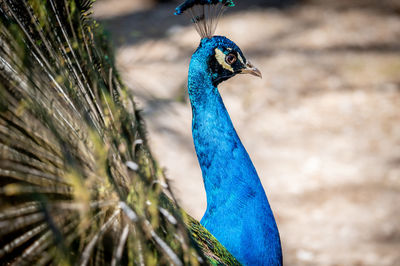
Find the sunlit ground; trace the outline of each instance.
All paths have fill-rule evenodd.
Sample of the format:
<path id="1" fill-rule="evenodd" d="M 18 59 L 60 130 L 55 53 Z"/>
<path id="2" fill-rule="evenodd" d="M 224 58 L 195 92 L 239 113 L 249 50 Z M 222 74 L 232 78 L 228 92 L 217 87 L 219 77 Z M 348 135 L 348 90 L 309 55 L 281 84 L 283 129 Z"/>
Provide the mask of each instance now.
<path id="1" fill-rule="evenodd" d="M 320 1 L 314 0 L 279 8 L 271 8 L 261 4 L 268 1 L 239 1 L 238 7 L 228 11 L 220 23 L 216 33 L 229 37 L 239 45 L 247 58 L 262 70 L 263 80 L 250 76 L 238 76 L 222 84 L 220 90 L 233 122 L 258 171 L 276 216 L 284 248 L 285 265 L 400 265 L 400 4 L 395 1 Z M 191 54 L 199 43 L 199 38 L 185 16 L 173 17 L 173 10 L 177 3 L 152 6 L 149 1 L 103 0 L 96 5 L 95 14 L 108 28 L 115 44 L 119 69 L 127 85 L 134 91 L 145 115 L 151 146 L 160 164 L 164 167 L 182 206 L 197 219 L 201 218 L 206 206 L 204 189 L 191 138 L 191 112 L 186 93 L 187 70 Z"/>

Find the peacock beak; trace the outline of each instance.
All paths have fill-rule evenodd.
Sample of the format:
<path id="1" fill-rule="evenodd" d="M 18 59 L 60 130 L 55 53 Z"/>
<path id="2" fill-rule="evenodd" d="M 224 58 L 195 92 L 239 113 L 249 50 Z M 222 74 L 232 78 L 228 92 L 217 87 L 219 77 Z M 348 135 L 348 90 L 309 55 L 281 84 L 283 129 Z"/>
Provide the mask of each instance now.
<path id="1" fill-rule="evenodd" d="M 241 72 L 243 74 L 249 74 L 262 78 L 262 74 L 261 74 L 260 70 L 255 67 L 249 62 L 246 63 L 246 68 L 242 69 Z"/>

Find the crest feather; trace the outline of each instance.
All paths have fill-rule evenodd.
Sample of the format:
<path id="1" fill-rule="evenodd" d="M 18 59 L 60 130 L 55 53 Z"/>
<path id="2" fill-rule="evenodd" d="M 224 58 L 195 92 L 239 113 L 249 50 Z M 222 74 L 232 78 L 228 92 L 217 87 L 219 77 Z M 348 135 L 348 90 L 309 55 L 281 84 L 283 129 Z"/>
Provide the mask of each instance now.
<path id="1" fill-rule="evenodd" d="M 227 7 L 234 6 L 233 0 L 187 0 L 176 8 L 175 15 L 179 15 L 185 13 L 189 15 L 192 21 L 195 25 L 196 30 L 199 34 L 201 38 L 208 38 L 212 37 L 215 31 L 219 19 Z"/>

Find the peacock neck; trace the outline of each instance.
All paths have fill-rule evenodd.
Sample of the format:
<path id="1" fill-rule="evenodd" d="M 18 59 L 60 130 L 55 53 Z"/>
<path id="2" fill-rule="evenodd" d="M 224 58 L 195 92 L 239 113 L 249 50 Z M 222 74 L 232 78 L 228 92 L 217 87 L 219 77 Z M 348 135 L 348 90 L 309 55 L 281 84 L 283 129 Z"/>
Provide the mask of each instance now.
<path id="1" fill-rule="evenodd" d="M 192 59 L 189 76 L 189 96 L 192 108 L 192 132 L 194 144 L 201 169 L 207 197 L 207 210 L 202 222 L 209 215 L 217 211 L 222 213 L 224 209 L 230 213 L 240 206 L 237 203 L 250 195 L 266 195 L 253 165 L 235 130 L 225 106 L 216 86 L 212 81 L 212 76 L 207 73 L 207 67 L 202 68 Z"/>
<path id="2" fill-rule="evenodd" d="M 202 172 L 207 198 L 207 209 L 201 222 L 243 265 L 282 265 L 282 255 L 279 234 L 273 214 L 256 171 L 232 124 L 231 120 L 220 95 L 207 66 L 206 59 L 207 55 L 199 48 L 192 57 L 189 69 L 188 89 L 192 110 L 192 131 L 195 148 Z"/>

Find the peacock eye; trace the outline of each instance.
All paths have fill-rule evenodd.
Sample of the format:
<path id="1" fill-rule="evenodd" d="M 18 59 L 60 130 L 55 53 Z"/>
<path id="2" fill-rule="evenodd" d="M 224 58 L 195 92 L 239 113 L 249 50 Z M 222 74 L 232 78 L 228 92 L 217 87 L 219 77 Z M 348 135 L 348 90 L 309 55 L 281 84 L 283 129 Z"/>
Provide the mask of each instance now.
<path id="1" fill-rule="evenodd" d="M 231 53 L 232 54 L 228 54 L 225 59 L 226 63 L 229 63 L 227 64 L 231 65 L 236 62 L 237 58 L 236 55 L 235 55 Z"/>

